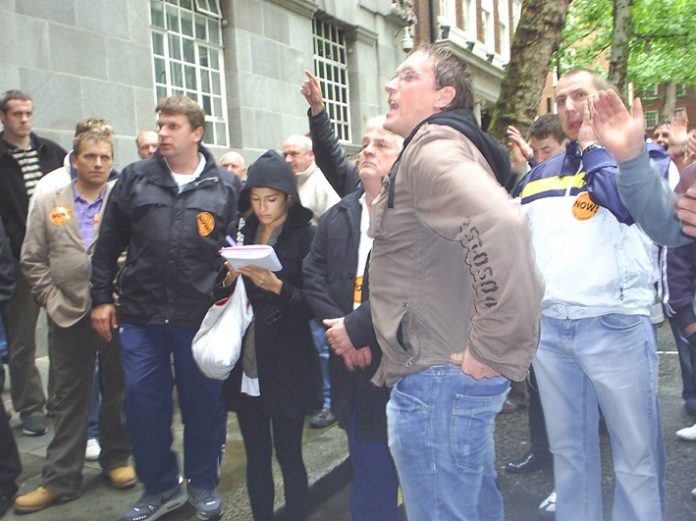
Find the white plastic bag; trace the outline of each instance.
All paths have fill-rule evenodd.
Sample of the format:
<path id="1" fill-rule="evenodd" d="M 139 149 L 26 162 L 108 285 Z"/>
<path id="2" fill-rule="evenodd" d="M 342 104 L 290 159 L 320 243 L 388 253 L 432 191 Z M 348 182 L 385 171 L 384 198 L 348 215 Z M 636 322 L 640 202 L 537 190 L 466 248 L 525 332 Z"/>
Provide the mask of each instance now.
<path id="1" fill-rule="evenodd" d="M 192 342 L 193 357 L 201 371 L 208 377 L 219 380 L 225 380 L 239 359 L 244 335 L 253 318 L 253 311 L 247 297 L 242 277 L 238 276 L 236 282 L 235 290 L 231 296 L 212 305 L 203 320 L 199 329 Z"/>

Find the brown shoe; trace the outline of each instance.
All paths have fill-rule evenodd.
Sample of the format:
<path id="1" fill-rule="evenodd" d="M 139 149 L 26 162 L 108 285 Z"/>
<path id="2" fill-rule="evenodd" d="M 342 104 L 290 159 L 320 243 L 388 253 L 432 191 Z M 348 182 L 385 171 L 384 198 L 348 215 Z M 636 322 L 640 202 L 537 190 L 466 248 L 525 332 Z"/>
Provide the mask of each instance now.
<path id="1" fill-rule="evenodd" d="M 127 466 L 118 467 L 105 471 L 104 473 L 111 482 L 114 487 L 118 489 L 127 489 L 136 485 L 136 474 L 134 468 L 129 465 Z"/>
<path id="2" fill-rule="evenodd" d="M 56 490 L 39 485 L 36 489 L 26 494 L 16 497 L 14 503 L 14 511 L 21 514 L 36 512 L 54 504 L 69 501 L 78 497 L 65 495 Z"/>

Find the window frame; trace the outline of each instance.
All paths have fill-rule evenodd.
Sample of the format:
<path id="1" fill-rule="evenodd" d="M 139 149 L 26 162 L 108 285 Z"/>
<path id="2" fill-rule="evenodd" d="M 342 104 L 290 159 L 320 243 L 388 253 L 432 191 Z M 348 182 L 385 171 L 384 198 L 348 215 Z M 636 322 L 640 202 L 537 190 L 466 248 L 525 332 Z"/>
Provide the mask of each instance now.
<path id="1" fill-rule="evenodd" d="M 659 123 L 659 111 L 657 110 L 646 110 L 644 113 L 645 125 L 647 129 L 654 129 Z M 654 124 L 650 124 L 650 123 L 649 117 L 651 116 L 654 115 Z"/>
<path id="2" fill-rule="evenodd" d="M 352 132 L 350 102 L 350 92 L 348 62 L 348 49 L 346 31 L 330 19 L 314 17 L 312 21 L 312 38 L 313 50 L 312 54 L 314 74 L 318 78 L 324 99 L 326 112 L 329 116 L 335 135 L 340 143 L 352 143 Z M 332 59 L 334 53 L 338 56 L 337 60 Z M 330 56 L 323 55 L 328 50 Z M 333 37 L 338 39 L 334 42 Z"/>
<path id="3" fill-rule="evenodd" d="M 155 102 L 164 97 L 179 94 L 187 95 L 202 107 L 205 114 L 205 129 L 204 144 L 212 146 L 228 147 L 230 142 L 229 133 L 221 20 L 197 10 L 197 0 L 150 0 L 150 38 Z M 156 21 L 154 11 L 162 12 Z"/>

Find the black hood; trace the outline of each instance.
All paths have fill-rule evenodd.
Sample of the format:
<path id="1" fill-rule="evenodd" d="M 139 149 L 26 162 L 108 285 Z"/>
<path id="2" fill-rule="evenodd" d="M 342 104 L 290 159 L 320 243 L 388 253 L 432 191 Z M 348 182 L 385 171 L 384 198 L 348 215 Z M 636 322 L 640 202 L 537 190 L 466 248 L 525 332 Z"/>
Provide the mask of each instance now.
<path id="1" fill-rule="evenodd" d="M 475 145 L 487 161 L 497 180 L 508 191 L 514 183 L 514 177 L 511 172 L 509 156 L 505 148 L 494 138 L 481 130 L 471 109 L 466 108 L 440 112 L 430 116 L 417 125 L 404 141 L 402 154 L 420 127 L 426 124 L 434 124 L 450 126 L 463 134 Z M 393 192 L 394 180 L 390 180 L 389 207 L 393 207 Z"/>
<path id="2" fill-rule="evenodd" d="M 248 167 L 247 175 L 247 179 L 239 198 L 239 212 L 244 213 L 250 209 L 250 192 L 251 188 L 268 188 L 281 191 L 291 196 L 293 201 L 291 207 L 299 207 L 294 211 L 303 210 L 309 213 L 311 219 L 312 211 L 301 206 L 300 200 L 294 175 L 287 163 L 281 155 L 274 150 L 268 150 Z"/>

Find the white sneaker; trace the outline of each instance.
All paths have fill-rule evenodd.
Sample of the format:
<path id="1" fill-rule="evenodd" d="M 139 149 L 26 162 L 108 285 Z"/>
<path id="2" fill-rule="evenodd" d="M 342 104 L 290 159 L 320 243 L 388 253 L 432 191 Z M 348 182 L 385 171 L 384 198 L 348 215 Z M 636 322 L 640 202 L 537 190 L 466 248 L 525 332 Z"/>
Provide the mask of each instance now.
<path id="1" fill-rule="evenodd" d="M 690 427 L 688 427 L 681 429 L 676 432 L 677 437 L 683 440 L 690 441 L 696 441 L 696 423 Z"/>
<path id="2" fill-rule="evenodd" d="M 94 461 L 98 459 L 100 455 L 101 449 L 98 439 L 94 438 L 89 438 L 87 441 L 85 453 L 85 459 L 89 461 Z"/>
<path id="3" fill-rule="evenodd" d="M 539 515 L 542 520 L 551 520 L 555 519 L 556 505 L 556 493 L 554 490 L 547 498 L 540 503 L 538 510 Z"/>

